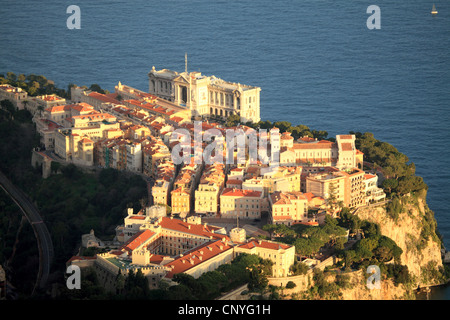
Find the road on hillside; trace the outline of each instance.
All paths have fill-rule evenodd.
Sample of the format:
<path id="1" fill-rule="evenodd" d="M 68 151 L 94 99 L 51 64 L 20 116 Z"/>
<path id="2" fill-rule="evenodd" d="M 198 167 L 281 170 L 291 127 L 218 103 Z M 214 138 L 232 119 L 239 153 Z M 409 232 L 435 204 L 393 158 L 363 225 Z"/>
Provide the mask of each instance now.
<path id="1" fill-rule="evenodd" d="M 38 286 L 43 289 L 46 285 L 50 271 L 50 267 L 54 257 L 54 250 L 52 240 L 49 232 L 37 209 L 31 201 L 22 190 L 13 185 L 11 181 L 0 171 L 0 185 L 19 207 L 33 228 L 38 243 L 39 253 L 39 270 L 35 288 Z"/>

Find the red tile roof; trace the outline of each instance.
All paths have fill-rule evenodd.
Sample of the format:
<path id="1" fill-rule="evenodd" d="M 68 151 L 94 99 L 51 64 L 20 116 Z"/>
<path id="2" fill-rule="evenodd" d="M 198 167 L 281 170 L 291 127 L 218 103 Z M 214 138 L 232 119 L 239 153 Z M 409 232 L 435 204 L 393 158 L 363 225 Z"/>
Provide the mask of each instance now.
<path id="1" fill-rule="evenodd" d="M 219 240 L 214 242 L 209 242 L 201 246 L 196 248 L 188 253 L 178 257 L 178 258 L 173 261 L 166 264 L 165 266 L 170 268 L 170 270 L 166 276 L 168 278 L 172 278 L 175 274 L 179 273 L 184 272 L 194 267 L 211 258 L 229 250 L 232 250 L 232 246 Z"/>
<path id="2" fill-rule="evenodd" d="M 294 143 L 293 145 L 293 149 L 327 149 L 332 147 L 333 146 L 333 142 L 328 141 L 324 140 L 319 141 L 321 142 L 313 143 Z"/>
<path id="3" fill-rule="evenodd" d="M 351 151 L 353 150 L 352 145 L 351 143 L 342 143 L 342 150 L 345 151 Z"/>
<path id="4" fill-rule="evenodd" d="M 315 196 L 313 193 L 310 192 L 302 194 L 306 197 L 308 202 L 310 202 L 314 199 L 316 198 L 320 200 L 325 200 L 321 197 Z"/>
<path id="5" fill-rule="evenodd" d="M 141 220 L 145 220 L 146 217 L 141 215 L 135 215 L 128 218 L 132 219 Z"/>
<path id="6" fill-rule="evenodd" d="M 284 216 L 272 216 L 272 219 L 275 220 L 292 220 L 292 217 L 288 215 Z"/>
<path id="7" fill-rule="evenodd" d="M 339 135 L 340 139 L 345 139 L 345 140 L 349 139 L 353 139 L 353 136 L 351 135 Z"/>
<path id="8" fill-rule="evenodd" d="M 120 101 L 119 101 L 115 99 L 110 97 L 103 94 L 101 94 L 97 92 L 91 92 L 88 96 L 100 101 L 113 103 L 114 104 L 121 104 Z"/>
<path id="9" fill-rule="evenodd" d="M 146 229 L 146 230 L 138 232 L 132 237 L 119 249 L 124 250 L 130 253 L 135 249 L 141 245 L 156 233 L 148 229 Z"/>
<path id="10" fill-rule="evenodd" d="M 227 185 L 242 185 L 243 181 L 238 179 L 230 179 L 227 181 Z"/>
<path id="11" fill-rule="evenodd" d="M 258 247 L 262 248 L 275 250 L 284 249 L 289 249 L 291 246 L 285 244 L 267 241 L 262 241 L 252 240 L 238 247 L 240 248 L 251 249 L 255 247 Z"/>
<path id="12" fill-rule="evenodd" d="M 193 234 L 204 237 L 208 238 L 212 237 L 214 239 L 220 239 L 224 238 L 229 239 L 225 234 L 213 233 L 221 228 L 212 226 L 199 224 L 191 224 L 175 218 L 163 217 L 159 225 L 163 228 L 181 232 L 186 233 Z"/>
<path id="13" fill-rule="evenodd" d="M 262 193 L 263 192 L 251 190 L 246 190 L 230 188 L 225 188 L 223 191 L 221 196 L 243 197 L 261 197 Z"/>

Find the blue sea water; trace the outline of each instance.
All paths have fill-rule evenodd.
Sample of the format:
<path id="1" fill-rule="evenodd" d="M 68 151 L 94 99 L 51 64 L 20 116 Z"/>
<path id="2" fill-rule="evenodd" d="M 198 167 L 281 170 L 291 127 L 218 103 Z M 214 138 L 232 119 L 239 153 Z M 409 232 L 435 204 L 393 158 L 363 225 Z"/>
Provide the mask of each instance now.
<path id="1" fill-rule="evenodd" d="M 96 1 L 78 0 L 9 1 L 0 0 L 0 74 L 6 72 L 43 74 L 59 87 L 66 87 L 69 83 L 88 85 L 95 83 L 112 92 L 117 81 L 147 91 L 147 73 L 153 67 L 184 71 L 184 55 L 188 53 L 188 69 L 227 80 L 261 87 L 261 119 L 274 121 L 285 120 L 295 124 L 304 124 L 318 130 L 327 130 L 330 136 L 351 131 L 373 132 L 376 138 L 392 144 L 416 164 L 416 170 L 429 186 L 428 205 L 433 210 L 446 246 L 450 249 L 450 214 L 447 208 L 447 197 L 450 192 L 450 143 L 448 139 L 450 115 L 450 5 L 448 1 L 435 1 L 439 14 L 433 18 L 430 13 L 433 2 L 415 0 L 400 2 L 396 1 L 266 0 L 193 0 L 189 1 L 175 0 Z M 78 5 L 81 10 L 81 30 L 69 30 L 66 25 L 68 5 Z M 381 8 L 381 30 L 369 30 L 366 25 L 368 6 L 374 4 Z M 436 299 L 450 299 L 450 290 L 443 290 Z"/>

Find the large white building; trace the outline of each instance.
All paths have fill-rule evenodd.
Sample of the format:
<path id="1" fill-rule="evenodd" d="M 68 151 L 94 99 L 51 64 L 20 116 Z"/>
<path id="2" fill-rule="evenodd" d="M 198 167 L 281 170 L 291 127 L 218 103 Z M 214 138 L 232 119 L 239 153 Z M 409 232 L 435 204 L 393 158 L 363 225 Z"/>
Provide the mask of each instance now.
<path id="1" fill-rule="evenodd" d="M 149 80 L 149 93 L 159 97 L 190 109 L 194 117 L 215 115 L 220 116 L 225 118 L 233 114 L 237 114 L 241 116 L 242 122 L 256 122 L 260 121 L 260 93 L 261 89 L 258 87 L 229 82 L 225 81 L 214 76 L 207 76 L 203 75 L 199 72 L 186 72 L 179 73 L 168 69 L 156 70 L 154 66 L 148 74 Z"/>

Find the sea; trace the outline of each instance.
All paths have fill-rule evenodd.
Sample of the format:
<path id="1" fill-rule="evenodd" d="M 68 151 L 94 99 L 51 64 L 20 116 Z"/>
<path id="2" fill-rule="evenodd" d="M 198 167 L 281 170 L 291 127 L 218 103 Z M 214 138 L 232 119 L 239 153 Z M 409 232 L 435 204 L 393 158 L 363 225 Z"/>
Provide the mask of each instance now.
<path id="1" fill-rule="evenodd" d="M 71 83 L 81 86 L 95 83 L 112 92 L 119 82 L 148 92 L 148 73 L 152 68 L 184 71 L 187 63 L 188 71 L 197 71 L 233 82 L 261 87 L 261 119 L 273 121 L 289 121 L 294 125 L 303 124 L 317 130 L 326 130 L 330 137 L 351 131 L 372 132 L 377 139 L 391 143 L 415 163 L 417 174 L 423 177 L 429 188 L 427 202 L 435 216 L 446 247 L 450 249 L 450 214 L 446 200 L 450 192 L 450 93 L 450 2 L 442 0 L 383 1 L 281 0 L 136 0 L 132 1 L 112 0 L 62 0 L 20 1 L 0 0 L 0 75 L 8 72 L 44 75 L 58 87 L 65 88 Z M 450 288 L 442 287 L 431 294 L 431 299 L 450 300 Z M 75 12 L 67 9 L 73 5 L 79 7 L 80 29 L 69 29 Z M 430 12 L 434 3 L 438 12 L 434 17 Z M 374 4 L 378 10 L 368 10 Z M 368 28 L 374 24 L 380 28 Z"/>

